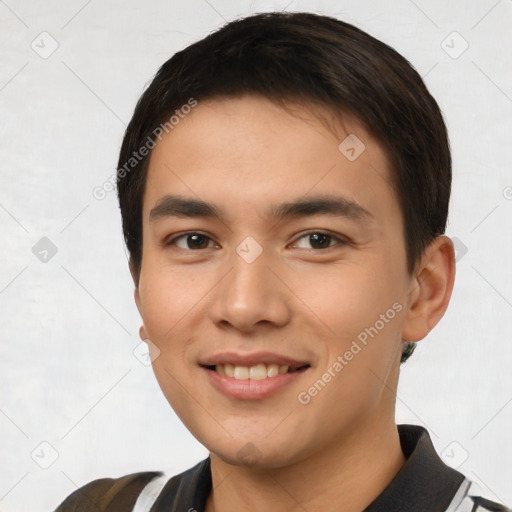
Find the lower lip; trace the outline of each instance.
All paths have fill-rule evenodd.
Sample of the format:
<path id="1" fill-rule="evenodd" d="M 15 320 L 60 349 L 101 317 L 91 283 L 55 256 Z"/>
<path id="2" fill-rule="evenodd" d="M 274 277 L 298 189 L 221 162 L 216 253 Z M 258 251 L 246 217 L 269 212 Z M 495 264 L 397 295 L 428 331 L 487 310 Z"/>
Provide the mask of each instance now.
<path id="1" fill-rule="evenodd" d="M 280 374 L 274 377 L 267 378 L 260 380 L 253 380 L 247 379 L 241 380 L 221 375 L 213 370 L 202 367 L 206 371 L 210 380 L 214 387 L 229 397 L 243 400 L 254 399 L 262 399 L 267 397 L 293 382 L 307 371 L 308 368 L 284 374 Z"/>

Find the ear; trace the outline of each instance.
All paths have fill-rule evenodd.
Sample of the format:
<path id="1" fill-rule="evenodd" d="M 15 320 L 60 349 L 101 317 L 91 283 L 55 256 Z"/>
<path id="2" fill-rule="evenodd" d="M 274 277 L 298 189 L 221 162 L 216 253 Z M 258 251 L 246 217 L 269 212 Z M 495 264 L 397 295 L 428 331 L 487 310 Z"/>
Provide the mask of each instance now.
<path id="1" fill-rule="evenodd" d="M 452 293 L 455 276 L 455 253 L 453 243 L 449 237 L 443 235 L 435 238 L 425 251 L 421 260 L 415 271 L 411 284 L 406 318 L 402 332 L 402 339 L 408 341 L 418 341 L 424 338 L 437 324 L 446 312 Z"/>
<path id="2" fill-rule="evenodd" d="M 132 259 L 133 258 L 130 258 L 128 263 L 131 276 L 135 286 L 135 301 L 140 313 L 140 298 L 138 288 L 140 275 Z"/>
<path id="3" fill-rule="evenodd" d="M 138 288 L 140 273 L 140 269 L 137 269 L 135 264 L 132 258 L 130 257 L 128 261 L 129 268 L 131 276 L 136 288 Z"/>
<path id="4" fill-rule="evenodd" d="M 129 269 L 133 280 L 135 285 L 134 296 L 135 302 L 140 315 L 142 318 L 141 302 L 139 288 L 138 283 L 139 285 L 139 280 L 140 274 L 135 267 L 131 258 L 129 260 Z M 142 340 L 148 339 L 147 333 L 143 324 L 139 330 L 139 335 Z"/>

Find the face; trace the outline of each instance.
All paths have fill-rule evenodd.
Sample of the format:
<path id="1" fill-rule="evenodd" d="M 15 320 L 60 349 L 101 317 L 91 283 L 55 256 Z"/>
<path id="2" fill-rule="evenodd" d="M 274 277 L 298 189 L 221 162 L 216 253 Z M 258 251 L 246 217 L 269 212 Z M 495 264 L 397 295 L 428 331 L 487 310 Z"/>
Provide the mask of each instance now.
<path id="1" fill-rule="evenodd" d="M 353 116 L 346 114 L 335 130 L 329 129 L 306 110 L 296 106 L 292 114 L 264 98 L 247 97 L 200 102 L 152 151 L 143 203 L 143 259 L 135 299 L 143 320 L 142 337 L 150 340 L 155 375 L 168 401 L 189 430 L 208 449 L 223 460 L 235 464 L 253 463 L 268 468 L 285 466 L 344 443 L 359 432 L 374 430 L 385 421 L 394 421 L 394 399 L 402 342 L 402 332 L 412 284 L 407 268 L 402 216 L 390 180 L 391 173 L 384 149 Z"/>

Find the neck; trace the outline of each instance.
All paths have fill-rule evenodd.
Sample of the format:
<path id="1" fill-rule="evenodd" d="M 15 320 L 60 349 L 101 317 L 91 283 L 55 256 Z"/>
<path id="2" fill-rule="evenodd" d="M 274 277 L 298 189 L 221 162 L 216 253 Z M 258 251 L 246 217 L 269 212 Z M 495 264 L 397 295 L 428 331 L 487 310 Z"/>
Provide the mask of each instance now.
<path id="1" fill-rule="evenodd" d="M 211 453 L 212 491 L 207 501 L 206 512 L 257 512 L 277 509 L 285 512 L 295 510 L 311 510 L 359 512 L 368 506 L 387 486 L 405 463 L 405 458 L 401 449 L 398 432 L 394 419 L 383 423 L 381 419 L 364 426 L 360 425 L 352 432 L 344 435 L 340 442 L 293 465 L 277 469 L 256 469 L 231 465 Z"/>

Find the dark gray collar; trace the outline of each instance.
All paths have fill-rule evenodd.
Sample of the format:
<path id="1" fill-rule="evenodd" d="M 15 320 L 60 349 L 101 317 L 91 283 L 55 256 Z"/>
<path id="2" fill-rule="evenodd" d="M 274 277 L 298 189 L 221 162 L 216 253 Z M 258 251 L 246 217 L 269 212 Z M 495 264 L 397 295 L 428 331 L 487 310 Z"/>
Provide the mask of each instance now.
<path id="1" fill-rule="evenodd" d="M 366 508 L 364 512 L 409 512 L 413 510 L 417 512 L 442 512 L 446 510 L 460 486 L 465 479 L 464 475 L 446 465 L 437 454 L 426 429 L 422 427 L 413 425 L 399 425 L 398 428 L 402 450 L 407 461 L 384 491 Z"/>

